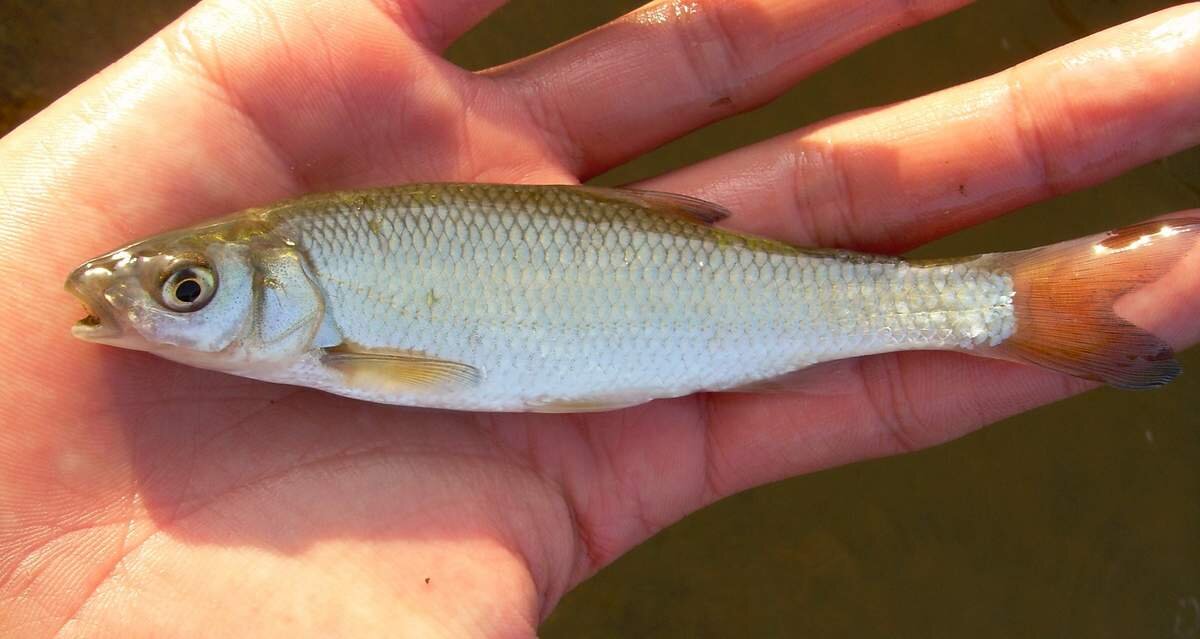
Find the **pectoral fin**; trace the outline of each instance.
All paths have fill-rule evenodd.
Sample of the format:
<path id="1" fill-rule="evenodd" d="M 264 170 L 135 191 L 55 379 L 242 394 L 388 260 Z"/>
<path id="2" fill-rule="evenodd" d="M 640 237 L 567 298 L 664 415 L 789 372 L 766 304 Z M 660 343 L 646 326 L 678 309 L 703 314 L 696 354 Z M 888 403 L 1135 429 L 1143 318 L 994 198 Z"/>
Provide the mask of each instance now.
<path id="1" fill-rule="evenodd" d="M 731 216 L 730 212 L 719 205 L 694 197 L 670 193 L 635 189 L 623 189 L 587 186 L 576 187 L 598 199 L 611 200 L 646 208 L 662 214 L 673 214 L 701 224 L 712 224 Z"/>
<path id="2" fill-rule="evenodd" d="M 473 366 L 459 362 L 435 358 L 416 351 L 365 348 L 357 345 L 344 343 L 337 346 L 324 349 L 323 364 L 341 373 L 348 385 L 356 388 L 383 391 L 441 391 L 478 385 L 482 378 L 482 372 Z"/>

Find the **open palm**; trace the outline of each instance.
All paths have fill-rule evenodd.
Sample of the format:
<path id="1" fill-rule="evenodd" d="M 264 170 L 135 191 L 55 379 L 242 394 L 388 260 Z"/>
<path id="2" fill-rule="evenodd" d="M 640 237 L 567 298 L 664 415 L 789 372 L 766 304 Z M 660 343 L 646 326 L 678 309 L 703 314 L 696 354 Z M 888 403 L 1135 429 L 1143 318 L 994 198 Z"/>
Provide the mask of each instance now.
<path id="1" fill-rule="evenodd" d="M 130 239 L 302 192 L 418 181 L 572 182 L 592 176 L 697 127 L 765 102 L 808 73 L 877 37 L 965 4 L 962 0 L 806 0 L 658 2 L 555 49 L 481 74 L 468 73 L 439 58 L 444 46 L 499 4 L 498 0 L 208 0 L 143 46 L 0 142 L 1 271 L 10 285 L 3 312 L 0 453 L 0 628 L 23 635 L 162 636 L 293 634 L 294 627 L 325 634 L 529 635 L 565 591 L 664 526 L 724 495 L 771 480 L 841 463 L 929 446 L 1005 416 L 1088 388 L 1054 373 L 951 354 L 909 353 L 842 363 L 800 395 L 700 395 L 609 413 L 572 416 L 470 414 L 376 406 L 306 390 L 248 381 L 71 340 L 66 329 L 78 313 L 58 286 L 75 263 Z M 905 103 L 842 117 L 655 179 L 652 188 L 704 196 L 735 210 L 730 226 L 804 243 L 896 252 L 1051 194 L 1085 186 L 1200 141 L 1200 5 L 1189 4 L 1113 29 L 989 78 Z M 1177 346 L 1200 337 L 1194 311 L 1165 328 Z M 1199 281 L 1176 304 L 1200 308 Z"/>

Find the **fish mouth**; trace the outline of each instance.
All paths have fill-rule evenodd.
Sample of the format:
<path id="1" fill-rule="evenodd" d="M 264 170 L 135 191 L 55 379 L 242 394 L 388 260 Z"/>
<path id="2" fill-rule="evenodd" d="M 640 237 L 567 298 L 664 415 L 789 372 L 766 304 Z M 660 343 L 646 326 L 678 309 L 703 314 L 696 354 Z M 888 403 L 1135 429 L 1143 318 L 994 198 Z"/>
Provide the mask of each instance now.
<path id="1" fill-rule="evenodd" d="M 90 309 L 85 307 L 85 312 L 89 312 L 87 316 L 77 322 L 76 321 L 76 326 L 84 327 L 85 329 L 89 329 L 101 326 L 103 323 L 99 317 L 90 313 Z"/>
<path id="2" fill-rule="evenodd" d="M 88 341 L 95 341 L 109 339 L 120 336 L 122 331 L 103 297 L 104 284 L 111 280 L 111 272 L 102 268 L 90 268 L 84 265 L 72 273 L 65 285 L 66 290 L 73 295 L 82 303 L 86 316 L 73 325 L 71 331 L 75 337 Z"/>

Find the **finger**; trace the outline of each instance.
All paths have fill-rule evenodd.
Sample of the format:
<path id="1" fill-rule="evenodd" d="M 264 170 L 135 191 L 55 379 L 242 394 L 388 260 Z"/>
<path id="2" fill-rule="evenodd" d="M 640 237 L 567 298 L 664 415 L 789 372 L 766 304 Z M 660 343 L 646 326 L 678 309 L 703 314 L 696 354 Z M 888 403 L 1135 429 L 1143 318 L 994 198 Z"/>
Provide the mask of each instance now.
<path id="1" fill-rule="evenodd" d="M 755 396 L 711 395 L 708 468 L 710 499 L 716 499 L 759 484 L 859 460 L 920 450 L 967 434 L 990 423 L 1096 387 L 1094 383 L 1044 369 L 955 353 L 906 352 L 839 362 L 849 375 L 832 374 L 829 383 L 798 395 Z M 1159 279 L 1120 298 L 1116 307 L 1120 315 L 1166 340 L 1177 349 L 1200 342 L 1200 247 L 1198 243 Z M 1200 209 L 1168 216 L 1198 219 Z M 1179 380 L 1171 390 L 1187 395 L 1186 380 Z"/>
<path id="2" fill-rule="evenodd" d="M 506 444 L 527 452 L 537 466 L 562 485 L 579 532 L 580 567 L 574 580 L 581 580 L 658 531 L 707 504 L 753 486 L 864 459 L 922 449 L 965 434 L 991 422 L 1094 387 L 1092 383 L 1039 368 L 956 353 L 908 352 L 831 362 L 805 371 L 802 391 L 784 394 L 703 394 L 675 400 L 654 402 L 628 410 L 578 416 L 585 440 L 565 443 L 546 415 L 506 415 L 496 419 L 511 422 Z M 1162 278 L 1120 299 L 1118 313 L 1177 346 L 1200 342 L 1200 244 L 1171 267 Z M 1170 216 L 1200 218 L 1200 209 Z"/>
<path id="3" fill-rule="evenodd" d="M 522 93 L 547 136 L 562 148 L 562 156 L 581 178 L 604 170 L 700 126 L 756 106 L 776 96 L 805 75 L 878 38 L 966 4 L 969 0 L 858 0 L 849 4 L 843 0 L 659 0 L 607 25 L 550 50 L 489 72 Z"/>
<path id="4" fill-rule="evenodd" d="M 852 360 L 843 364 L 852 370 L 849 384 L 832 394 L 757 396 L 718 395 L 710 397 L 710 451 L 708 472 L 712 500 L 764 483 L 860 460 L 920 450 L 960 437 L 979 428 L 1024 411 L 1095 388 L 1097 384 L 1039 368 L 954 353 L 907 352 Z M 1200 340 L 1200 247 L 1196 248 L 1155 290 L 1153 300 L 1144 300 L 1128 317 L 1137 324 L 1150 328 L 1178 349 Z M 1200 210 L 1187 213 L 1195 218 Z M 1189 384 L 1184 379 L 1173 384 Z"/>
<path id="5" fill-rule="evenodd" d="M 953 353 L 916 353 L 910 352 L 868 357 L 847 363 L 854 381 L 839 396 L 814 398 L 802 395 L 748 396 L 716 396 L 711 399 L 713 453 L 710 473 L 716 499 L 763 483 L 867 459 L 916 451 L 960 437 L 988 424 L 1092 388 L 1093 384 L 1040 369 Z"/>
<path id="6" fill-rule="evenodd" d="M 25 207 L 36 213 L 15 217 L 31 230 L 33 217 L 51 226 L 62 211 L 72 211 L 72 220 L 106 220 L 96 226 L 73 224 L 75 242 L 57 242 L 64 253 L 54 274 L 89 252 L 164 228 L 305 192 L 430 180 L 560 182 L 570 177 L 547 161 L 543 149 L 493 142 L 466 154 L 469 97 L 461 90 L 470 75 L 404 40 L 396 25 L 367 2 L 342 5 L 345 11 L 333 21 L 310 12 L 328 11 L 329 3 L 275 3 L 208 0 L 3 139 L 15 160 L 0 166 L 0 193 L 12 211 Z M 491 122 L 493 137 L 528 137 L 515 126 Z"/>
<path id="7" fill-rule="evenodd" d="M 725 204 L 737 212 L 731 223 L 743 229 L 805 243 L 891 252 L 900 251 L 1032 202 L 1095 184 L 1143 163 L 1200 143 L 1200 4 L 1194 3 L 1163 11 L 1068 45 L 991 77 L 903 103 L 838 118 L 746 148 L 647 182 L 646 187 L 696 194 Z"/>
<path id="8" fill-rule="evenodd" d="M 372 4 L 394 21 L 401 25 L 412 37 L 433 51 L 442 51 L 460 36 L 496 9 L 505 4 L 505 0 L 371 0 Z"/>

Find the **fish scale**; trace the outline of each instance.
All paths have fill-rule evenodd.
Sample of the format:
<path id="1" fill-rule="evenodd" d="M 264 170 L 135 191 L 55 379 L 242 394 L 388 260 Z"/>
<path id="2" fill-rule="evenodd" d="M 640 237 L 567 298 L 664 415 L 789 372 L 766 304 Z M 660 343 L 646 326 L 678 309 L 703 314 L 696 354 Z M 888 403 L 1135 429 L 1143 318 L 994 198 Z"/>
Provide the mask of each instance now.
<path id="1" fill-rule="evenodd" d="M 351 198 L 303 198 L 270 210 L 268 221 L 303 253 L 333 321 L 344 340 L 367 349 L 413 351 L 477 367 L 483 374 L 477 386 L 379 396 L 379 390 L 329 389 L 369 399 L 446 407 L 515 410 L 584 402 L 623 403 L 740 386 L 823 361 L 887 350 L 941 348 L 969 349 L 1002 341 L 1014 331 L 1011 277 L 964 262 L 916 267 L 900 260 L 804 249 L 735 234 L 676 215 L 665 215 L 634 199 L 599 197 L 570 188 L 481 185 L 419 185 L 372 191 Z M 286 381 L 322 387 L 337 383 L 311 362 L 290 372 Z"/>

